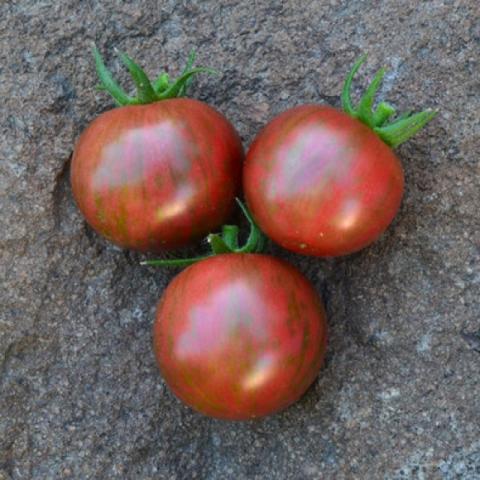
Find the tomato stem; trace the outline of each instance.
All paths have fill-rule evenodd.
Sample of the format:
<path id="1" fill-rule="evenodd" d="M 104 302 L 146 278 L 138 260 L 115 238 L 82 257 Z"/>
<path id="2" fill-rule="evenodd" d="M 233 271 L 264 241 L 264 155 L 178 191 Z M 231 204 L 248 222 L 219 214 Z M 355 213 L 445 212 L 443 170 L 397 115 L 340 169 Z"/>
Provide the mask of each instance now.
<path id="1" fill-rule="evenodd" d="M 157 94 L 164 92 L 168 87 L 169 85 L 169 76 L 168 74 L 164 72 L 164 73 L 160 74 L 153 84 L 154 89 Z"/>
<path id="2" fill-rule="evenodd" d="M 429 110 L 414 114 L 408 113 L 398 116 L 395 120 L 388 122 L 391 117 L 395 115 L 396 111 L 393 106 L 385 102 L 380 102 L 374 111 L 373 107 L 375 96 L 382 82 L 385 73 L 385 69 L 381 68 L 377 73 L 358 103 L 357 107 L 354 108 L 351 97 L 351 85 L 354 77 L 361 66 L 366 60 L 367 56 L 363 55 L 355 63 L 345 80 L 341 96 L 342 108 L 349 115 L 357 119 L 374 130 L 377 134 L 385 143 L 394 148 L 407 140 L 415 134 L 433 118 L 434 118 L 437 112 Z"/>
<path id="3" fill-rule="evenodd" d="M 206 259 L 215 255 L 213 254 L 206 255 L 184 259 L 156 259 L 140 262 L 141 265 L 153 266 L 172 267 L 176 267 L 180 268 L 185 267 Z"/>
<path id="4" fill-rule="evenodd" d="M 97 73 L 100 80 L 99 90 L 105 90 L 112 96 L 118 106 L 147 104 L 162 100 L 185 96 L 188 88 L 194 76 L 200 73 L 218 74 L 218 72 L 210 68 L 202 67 L 193 68 L 193 64 L 195 60 L 195 52 L 192 50 L 189 56 L 185 67 L 178 79 L 170 80 L 168 73 L 161 73 L 153 83 L 152 83 L 144 70 L 126 54 L 120 51 L 116 50 L 122 62 L 128 70 L 137 89 L 137 96 L 129 96 L 114 79 L 111 73 L 106 66 L 98 49 L 94 46 L 93 51 Z"/>
<path id="5" fill-rule="evenodd" d="M 211 253 L 201 256 L 184 259 L 154 259 L 141 262 L 142 265 L 170 267 L 185 267 L 197 262 L 219 254 L 230 253 L 258 253 L 262 251 L 265 245 L 265 237 L 256 224 L 246 206 L 237 198 L 236 201 L 248 221 L 250 229 L 249 235 L 244 245 L 240 247 L 238 238 L 239 232 L 239 227 L 235 225 L 227 225 L 223 226 L 221 234 L 217 233 L 208 235 L 207 240 L 211 249 Z"/>

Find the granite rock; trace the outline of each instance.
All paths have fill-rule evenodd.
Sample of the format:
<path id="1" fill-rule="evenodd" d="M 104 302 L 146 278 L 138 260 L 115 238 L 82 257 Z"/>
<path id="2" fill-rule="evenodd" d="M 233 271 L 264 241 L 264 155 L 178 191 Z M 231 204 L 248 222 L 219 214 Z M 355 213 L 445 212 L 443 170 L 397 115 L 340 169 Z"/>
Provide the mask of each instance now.
<path id="1" fill-rule="evenodd" d="M 220 0 L 155 2 L 20 0 L 0 3 L 0 208 L 0 456 L 0 479 L 378 479 L 480 479 L 480 166 L 479 83 L 480 25 L 476 0 L 432 0 L 427 2 L 338 0 L 299 2 Z M 291 255 L 272 245 L 270 251 L 296 264 L 322 293 L 329 315 L 330 343 L 327 361 L 318 380 L 299 402 L 281 414 L 255 422 L 228 423 L 201 417 L 179 403 L 167 390 L 157 370 L 151 349 L 151 328 L 156 301 L 175 272 L 139 267 L 141 256 L 112 247 L 86 226 L 73 202 L 69 181 L 69 161 L 75 140 L 89 121 L 112 104 L 106 95 L 95 91 L 96 82 L 90 48 L 94 40 L 123 82 L 127 79 L 112 51 L 115 46 L 127 51 L 153 74 L 168 65 L 176 72 L 192 46 L 197 49 L 199 61 L 223 72 L 221 79 L 201 77 L 192 94 L 216 106 L 236 125 L 247 147 L 260 127 L 276 113 L 303 102 L 338 104 L 342 80 L 354 60 L 365 51 L 370 57 L 357 82 L 357 94 L 376 69 L 384 65 L 390 69 L 380 95 L 401 109 L 436 108 L 440 114 L 427 128 L 398 150 L 406 173 L 406 192 L 400 215 L 379 242 L 358 254 L 336 260 L 321 260 Z"/>

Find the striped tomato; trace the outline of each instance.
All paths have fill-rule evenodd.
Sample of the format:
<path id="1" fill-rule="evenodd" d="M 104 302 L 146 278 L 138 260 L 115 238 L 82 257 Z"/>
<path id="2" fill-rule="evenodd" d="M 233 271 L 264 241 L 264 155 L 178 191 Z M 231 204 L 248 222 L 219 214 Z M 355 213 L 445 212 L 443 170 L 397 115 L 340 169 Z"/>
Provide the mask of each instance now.
<path id="1" fill-rule="evenodd" d="M 206 69 L 191 69 L 192 58 L 181 77 L 172 83 L 164 74 L 152 84 L 141 69 L 122 53 L 122 59 L 131 72 L 139 91 L 138 97 L 129 97 L 115 84 L 97 51 L 95 51 L 98 72 L 103 85 L 122 107 L 106 112 L 94 120 L 82 134 L 74 151 L 71 169 L 71 180 L 74 197 L 87 222 L 98 232 L 119 246 L 144 251 L 156 251 L 182 246 L 202 237 L 224 223 L 234 204 L 234 199 L 240 187 L 243 150 L 239 136 L 225 117 L 208 105 L 197 100 L 175 97 L 184 95 L 187 83 L 192 75 Z"/>
<path id="2" fill-rule="evenodd" d="M 360 250 L 373 242 L 386 230 L 398 211 L 404 190 L 404 178 L 402 166 L 392 149 L 406 140 L 426 124 L 436 113 L 427 111 L 389 121 L 396 111 L 389 104 L 382 102 L 372 111 L 374 95 L 385 72 L 380 70 L 355 109 L 352 105 L 349 92 L 353 76 L 366 58 L 362 58 L 355 65 L 347 79 L 342 96 L 343 112 L 323 105 L 303 105 L 290 109 L 274 118 L 257 136 L 247 154 L 243 176 L 244 191 L 248 205 L 258 225 L 273 240 L 287 249 L 300 253 L 318 256 L 335 256 L 348 254 Z"/>
<path id="3" fill-rule="evenodd" d="M 158 305 L 153 335 L 154 349 L 162 375 L 173 392 L 189 406 L 206 415 L 226 419 L 250 419 L 280 411 L 299 399 L 316 377 L 322 364 L 326 347 L 326 322 L 324 309 L 320 299 L 307 279 L 291 265 L 268 255 L 233 253 L 213 256 L 192 265 L 176 276 L 165 291 Z"/>

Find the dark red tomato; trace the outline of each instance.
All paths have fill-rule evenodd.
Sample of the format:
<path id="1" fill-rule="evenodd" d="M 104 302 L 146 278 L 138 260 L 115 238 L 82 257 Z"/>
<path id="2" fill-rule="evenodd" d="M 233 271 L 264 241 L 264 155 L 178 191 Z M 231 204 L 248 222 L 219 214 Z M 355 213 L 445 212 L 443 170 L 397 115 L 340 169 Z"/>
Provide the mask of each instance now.
<path id="1" fill-rule="evenodd" d="M 154 329 L 154 348 L 160 369 L 166 382 L 177 396 L 188 405 L 206 415 L 226 419 L 250 419 L 270 414 L 283 409 L 299 399 L 317 375 L 322 364 L 326 347 L 326 322 L 324 309 L 320 299 L 307 279 L 292 266 L 271 256 L 255 254 L 226 254 L 212 257 L 188 267 L 170 283 L 159 302 Z"/>
<path id="2" fill-rule="evenodd" d="M 234 200 L 240 186 L 243 150 L 239 136 L 225 117 L 205 103 L 191 99 L 176 98 L 145 105 L 127 106 L 108 111 L 94 120 L 81 136 L 75 149 L 72 162 L 71 179 L 75 199 L 86 220 L 94 229 L 119 246 L 144 251 L 156 251 L 181 246 L 203 237 L 224 223 L 234 204 Z"/>
<path id="3" fill-rule="evenodd" d="M 391 222 L 399 208 L 403 194 L 404 180 L 401 164 L 391 149 L 368 127 L 344 113 L 328 107 L 316 105 L 304 105 L 289 110 L 279 115 L 260 132 L 248 152 L 244 170 L 243 185 L 248 206 L 261 229 L 276 242 L 285 248 L 300 253 L 321 256 L 333 256 L 349 254 L 365 247 L 378 238 Z"/>

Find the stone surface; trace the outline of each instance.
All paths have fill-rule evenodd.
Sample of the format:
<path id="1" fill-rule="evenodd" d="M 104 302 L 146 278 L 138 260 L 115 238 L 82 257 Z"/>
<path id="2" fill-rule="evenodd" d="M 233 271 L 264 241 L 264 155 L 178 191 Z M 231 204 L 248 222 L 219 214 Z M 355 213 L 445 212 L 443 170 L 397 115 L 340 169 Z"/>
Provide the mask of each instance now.
<path id="1" fill-rule="evenodd" d="M 0 479 L 226 479 L 480 479 L 480 221 L 479 30 L 478 3 L 474 0 L 414 2 L 323 1 L 293 2 L 216 0 L 185 2 L 144 0 L 139 2 L 26 0 L 0 2 L 0 206 L 2 228 L 0 234 Z M 247 146 L 260 127 L 276 113 L 296 104 L 318 101 L 337 105 L 341 83 L 351 63 L 364 51 L 370 58 L 357 83 L 359 88 L 382 64 L 390 68 L 381 94 L 402 109 L 438 108 L 439 116 L 422 132 L 398 150 L 406 172 L 407 190 L 401 211 L 394 224 L 377 244 L 358 254 L 337 260 L 306 259 L 271 247 L 271 251 L 295 263 L 316 285 L 327 305 L 331 338 L 327 363 L 319 379 L 302 400 L 282 414 L 252 423 L 226 423 L 201 417 L 180 404 L 165 388 L 151 353 L 151 327 L 155 303 L 174 273 L 139 267 L 140 256 L 111 247 L 86 227 L 73 203 L 68 178 L 70 156 L 76 138 L 89 121 L 112 104 L 104 94 L 96 93 L 90 46 L 93 40 L 106 55 L 110 66 L 127 78 L 113 54 L 114 45 L 128 52 L 153 73 L 166 65 L 179 66 L 192 46 L 197 48 L 200 62 L 223 71 L 222 79 L 201 77 L 193 94 L 213 104 L 233 120 Z"/>

